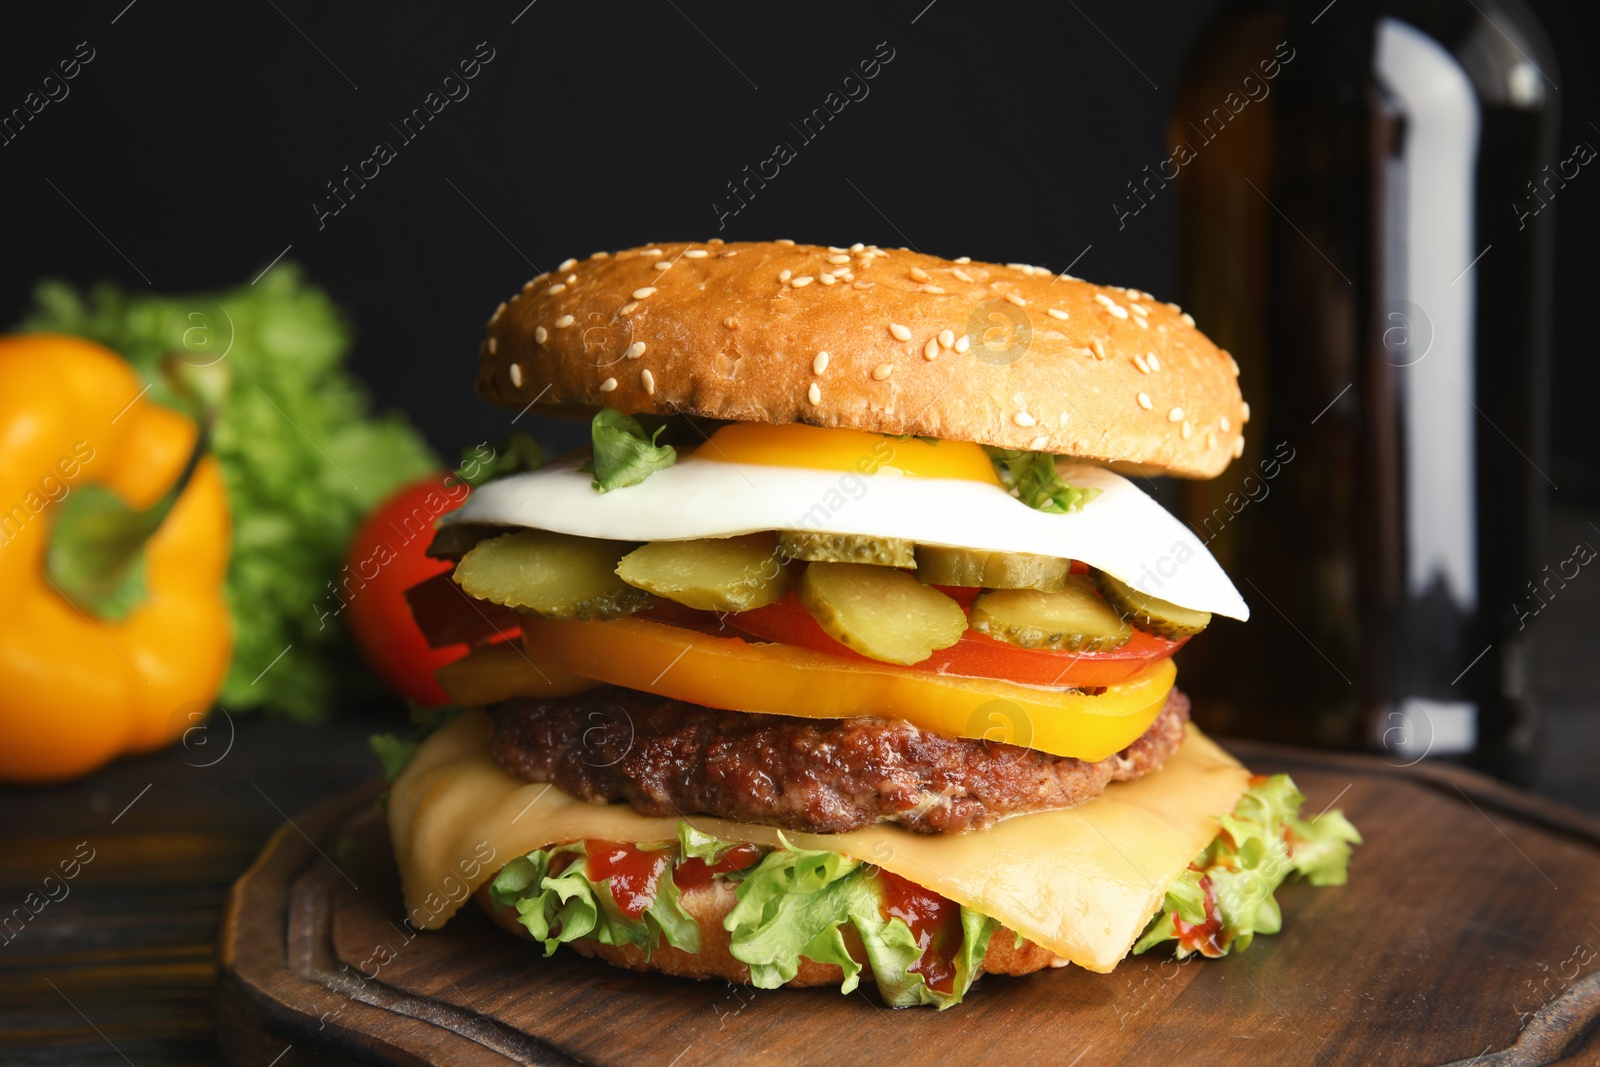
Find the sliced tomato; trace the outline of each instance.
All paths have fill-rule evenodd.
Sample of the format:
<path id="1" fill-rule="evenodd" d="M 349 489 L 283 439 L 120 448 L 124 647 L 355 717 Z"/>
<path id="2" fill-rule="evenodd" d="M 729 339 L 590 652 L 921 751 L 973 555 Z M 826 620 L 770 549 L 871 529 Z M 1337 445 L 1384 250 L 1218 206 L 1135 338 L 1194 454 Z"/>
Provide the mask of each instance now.
<path id="1" fill-rule="evenodd" d="M 454 581 L 449 569 L 407 588 L 403 594 L 417 625 L 432 649 L 464 643 L 475 644 L 515 637 L 520 633 L 521 616 L 511 609 L 469 596 Z"/>
<path id="2" fill-rule="evenodd" d="M 1029 685 L 1084 688 L 1117 685 L 1155 662 L 1170 657 L 1186 640 L 1169 640 L 1137 630 L 1127 643 L 1114 651 L 1095 653 L 1070 653 L 1021 648 L 970 630 L 955 645 L 937 652 L 912 668 L 942 674 L 999 679 Z M 728 615 L 722 620 L 730 627 L 759 638 L 810 649 L 858 661 L 872 662 L 828 636 L 792 594 L 756 610 Z M 975 590 L 946 589 L 958 602 L 969 603 Z"/>

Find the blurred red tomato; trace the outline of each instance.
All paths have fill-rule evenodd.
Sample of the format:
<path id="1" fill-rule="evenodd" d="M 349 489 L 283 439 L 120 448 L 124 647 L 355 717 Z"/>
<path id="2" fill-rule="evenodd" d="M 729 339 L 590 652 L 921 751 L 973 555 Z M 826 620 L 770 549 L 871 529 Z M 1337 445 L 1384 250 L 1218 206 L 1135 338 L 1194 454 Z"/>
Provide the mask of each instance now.
<path id="1" fill-rule="evenodd" d="M 399 490 L 372 513 L 356 533 L 347 554 L 347 567 L 341 580 L 349 627 L 366 662 L 396 693 L 426 706 L 451 702 L 432 675 L 435 669 L 466 654 L 464 644 L 431 650 L 416 624 L 403 595 L 406 589 L 451 567 L 448 561 L 432 559 L 424 554 L 433 536 L 433 523 L 441 516 L 461 505 L 470 490 L 464 484 L 447 485 L 448 472 L 441 472 Z"/>

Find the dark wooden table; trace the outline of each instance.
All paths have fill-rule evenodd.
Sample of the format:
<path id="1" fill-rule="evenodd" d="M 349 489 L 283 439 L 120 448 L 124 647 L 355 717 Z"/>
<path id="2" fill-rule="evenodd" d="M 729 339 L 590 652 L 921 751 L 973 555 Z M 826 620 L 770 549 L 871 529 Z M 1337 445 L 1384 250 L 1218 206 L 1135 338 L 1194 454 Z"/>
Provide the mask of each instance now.
<path id="1" fill-rule="evenodd" d="M 215 1062 L 216 937 L 225 893 L 285 819 L 374 776 L 375 764 L 366 751 L 366 736 L 401 719 L 399 708 L 376 708 L 313 731 L 256 717 L 232 723 L 220 719 L 200 744 L 118 764 L 80 783 L 39 790 L 0 789 L 0 921 L 21 907 L 63 860 L 91 854 L 60 900 L 48 903 L 19 930 L 15 920 L 0 933 L 0 1064 L 154 1065 Z M 1600 815 L 1600 662 L 1591 645 L 1600 611 L 1600 578 L 1573 584 L 1540 621 L 1539 674 L 1545 733 L 1539 792 Z M 1585 516 L 1556 514 L 1551 544 L 1600 543 Z"/>

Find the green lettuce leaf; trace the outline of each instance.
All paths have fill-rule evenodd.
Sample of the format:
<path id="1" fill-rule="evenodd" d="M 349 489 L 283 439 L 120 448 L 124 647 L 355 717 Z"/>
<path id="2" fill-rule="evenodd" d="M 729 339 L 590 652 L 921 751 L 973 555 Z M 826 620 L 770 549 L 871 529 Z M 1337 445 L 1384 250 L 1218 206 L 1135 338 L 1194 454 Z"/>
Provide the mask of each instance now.
<path id="1" fill-rule="evenodd" d="M 730 953 L 750 967 L 753 986 L 774 989 L 795 977 L 801 958 L 839 966 L 843 972 L 842 993 L 854 992 L 862 967 L 850 956 L 843 933 L 845 925 L 852 925 L 860 938 L 881 996 L 895 1008 L 930 1003 L 942 1009 L 958 1004 L 976 976 L 995 924 L 983 915 L 962 907 L 963 939 L 952 993 L 933 991 L 921 975 L 910 970 L 923 954 L 914 934 L 902 919 L 883 916 L 881 891 L 873 869 L 837 853 L 795 848 L 779 835 L 784 846 L 772 852 L 738 884 L 739 902 L 723 922 L 731 936 Z"/>
<path id="2" fill-rule="evenodd" d="M 647 435 L 637 420 L 610 409 L 603 409 L 593 419 L 591 429 L 593 448 L 592 471 L 594 475 L 593 487 L 601 493 L 638 484 L 654 472 L 672 466 L 676 460 L 676 450 L 670 446 L 658 446 L 656 442 L 665 427 L 659 425 L 653 433 Z"/>
<path id="3" fill-rule="evenodd" d="M 994 464 L 1003 484 L 1011 494 L 1029 506 L 1045 512 L 1064 514 L 1080 510 L 1100 494 L 1101 489 L 1073 487 L 1064 481 L 1058 471 L 1055 457 L 1048 453 L 1001 449 L 986 446 L 986 450 Z"/>
<path id="4" fill-rule="evenodd" d="M 1209 912 L 1221 921 L 1214 945 L 1198 948 L 1204 955 L 1224 955 L 1233 948 L 1244 952 L 1257 933 L 1272 934 L 1280 931 L 1283 917 L 1273 893 L 1289 877 L 1300 877 L 1317 886 L 1343 885 L 1353 844 L 1362 843 L 1360 834 L 1339 810 L 1329 810 L 1308 821 L 1297 816 L 1305 799 L 1287 774 L 1255 779 L 1230 814 L 1223 817 L 1221 831 L 1169 888 L 1161 911 L 1152 919 L 1132 950 L 1137 955 L 1166 941 L 1179 939 L 1176 918 L 1193 925 L 1207 921 Z M 1180 960 L 1196 951 L 1180 943 L 1174 951 Z"/>
<path id="5" fill-rule="evenodd" d="M 854 927 L 883 999 L 893 1007 L 933 1004 L 942 1009 L 958 1003 L 977 976 L 996 923 L 977 912 L 961 908 L 962 942 L 955 959 L 956 977 L 951 993 L 935 992 L 913 968 L 923 954 L 915 935 L 902 919 L 884 916 L 881 884 L 875 868 L 837 853 L 796 848 L 780 836 L 782 845 L 742 872 L 714 875 L 735 883 L 739 901 L 724 920 L 733 956 L 750 966 L 752 986 L 776 989 L 796 976 L 802 958 L 841 967 L 843 994 L 857 990 L 864 967 L 850 953 L 845 927 Z M 498 905 L 515 909 L 521 922 L 550 954 L 559 944 L 586 937 L 611 945 L 632 944 L 649 953 L 662 942 L 688 951 L 699 951 L 699 926 L 681 907 L 677 886 L 669 873 L 659 881 L 655 900 L 637 921 L 619 913 L 611 897 L 608 880 L 592 880 L 584 842 L 529 853 L 508 863 L 490 885 L 490 896 Z M 712 864 L 737 844 L 712 837 L 680 822 L 677 842 L 667 845 L 638 845 L 642 848 L 673 848 L 673 864 L 694 858 Z M 573 856 L 557 876 L 551 873 L 557 855 Z"/>
<path id="6" fill-rule="evenodd" d="M 398 414 L 374 415 L 367 392 L 343 366 L 353 333 L 326 294 L 303 281 L 299 269 L 285 260 L 253 284 L 215 293 L 171 296 L 133 293 L 105 284 L 86 294 L 61 281 L 41 281 L 22 329 L 68 333 L 96 341 L 120 353 L 150 386 L 148 399 L 211 421 L 210 445 L 225 475 L 234 536 L 224 591 L 233 615 L 234 653 L 219 701 L 233 712 L 259 707 L 314 721 L 376 687 L 338 621 L 339 602 L 329 591 L 339 583 L 349 538 L 365 516 L 396 489 L 440 467 L 419 434 Z"/>
<path id="7" fill-rule="evenodd" d="M 420 740 L 403 739 L 391 733 L 374 734 L 369 737 L 369 748 L 380 762 L 385 782 L 392 784 L 412 758 L 420 746 Z"/>
<path id="8" fill-rule="evenodd" d="M 490 885 L 490 896 L 498 905 L 515 908 L 524 927 L 545 946 L 547 956 L 560 944 L 587 937 L 607 945 L 636 945 L 649 955 L 661 941 L 690 953 L 699 952 L 699 926 L 681 907 L 678 889 L 668 871 L 659 880 L 655 898 L 637 920 L 620 912 L 611 895 L 608 878 L 597 883 L 589 877 L 587 852 L 583 841 L 526 854 L 506 865 Z M 564 853 L 576 856 L 558 875 L 551 875 L 553 858 Z"/>
<path id="9" fill-rule="evenodd" d="M 463 449 L 460 463 L 453 473 L 455 481 L 475 488 L 492 479 L 515 473 L 536 470 L 543 466 L 545 459 L 542 448 L 525 431 L 514 431 L 494 447 L 484 443 L 469 449 Z"/>

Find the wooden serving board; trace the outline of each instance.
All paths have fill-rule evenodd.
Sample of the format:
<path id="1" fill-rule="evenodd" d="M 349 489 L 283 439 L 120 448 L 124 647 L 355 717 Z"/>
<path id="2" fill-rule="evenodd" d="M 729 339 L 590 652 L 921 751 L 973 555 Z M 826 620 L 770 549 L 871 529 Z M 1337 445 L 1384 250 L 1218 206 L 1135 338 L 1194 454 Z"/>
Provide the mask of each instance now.
<path id="1" fill-rule="evenodd" d="M 496 930 L 472 907 L 439 932 L 408 936 L 375 785 L 338 798 L 282 826 L 232 891 L 222 930 L 219 1028 L 223 1050 L 233 1064 L 284 1067 L 357 1061 L 390 1064 L 892 1064 L 1291 1064 L 1471 1064 L 1482 1067 L 1600 1062 L 1600 822 L 1452 766 L 1397 768 L 1378 759 L 1238 743 L 1227 746 L 1258 772 L 1290 771 L 1307 796 L 1309 814 L 1337 802 L 1365 834 L 1344 889 L 1290 885 L 1280 892 L 1286 930 L 1224 960 L 1175 962 L 1166 950 L 1127 960 L 1110 976 L 1069 968 L 1020 978 L 984 977 L 956 1009 L 888 1010 L 863 993 L 844 996 L 833 990 L 768 991 L 634 974 L 560 951 L 553 958 Z"/>

